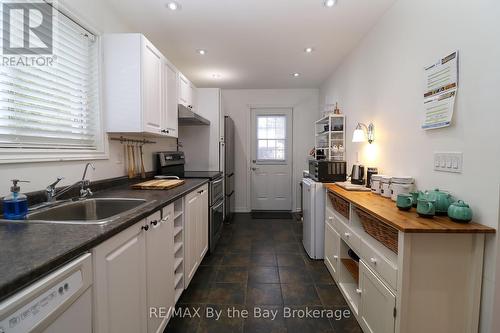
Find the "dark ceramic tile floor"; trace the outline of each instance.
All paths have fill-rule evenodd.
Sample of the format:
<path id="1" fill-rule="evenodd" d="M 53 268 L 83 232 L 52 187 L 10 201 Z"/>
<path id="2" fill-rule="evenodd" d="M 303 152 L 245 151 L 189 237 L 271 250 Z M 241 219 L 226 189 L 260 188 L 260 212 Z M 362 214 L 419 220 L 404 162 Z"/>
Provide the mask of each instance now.
<path id="1" fill-rule="evenodd" d="M 343 311 L 349 308 L 322 261 L 311 260 L 304 251 L 302 245 L 302 225 L 294 220 L 252 219 L 250 214 L 236 214 L 233 223 L 225 226 L 223 234 L 214 253 L 206 256 L 192 280 L 189 287 L 180 298 L 177 307 L 185 316 L 172 318 L 164 333 L 183 332 L 232 332 L 248 332 L 277 333 L 296 332 L 304 333 L 313 332 L 358 333 L 362 332 L 354 317 L 346 319 L 325 318 L 313 319 L 300 317 L 300 312 L 307 309 Z M 284 311 L 295 311 L 299 316 L 286 316 Z"/>

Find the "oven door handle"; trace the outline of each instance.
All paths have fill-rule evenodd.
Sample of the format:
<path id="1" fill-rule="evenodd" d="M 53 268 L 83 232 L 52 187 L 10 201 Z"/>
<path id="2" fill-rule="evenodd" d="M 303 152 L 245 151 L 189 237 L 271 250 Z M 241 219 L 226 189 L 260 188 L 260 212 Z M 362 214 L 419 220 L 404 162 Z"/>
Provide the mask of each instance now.
<path id="1" fill-rule="evenodd" d="M 223 205 L 224 201 L 222 199 L 219 204 L 213 206 L 212 209 L 214 211 L 218 209 L 219 207 Z"/>
<path id="2" fill-rule="evenodd" d="M 213 181 L 212 184 L 213 185 L 215 185 L 220 183 L 224 180 L 223 179 L 222 177 L 221 179 Z"/>

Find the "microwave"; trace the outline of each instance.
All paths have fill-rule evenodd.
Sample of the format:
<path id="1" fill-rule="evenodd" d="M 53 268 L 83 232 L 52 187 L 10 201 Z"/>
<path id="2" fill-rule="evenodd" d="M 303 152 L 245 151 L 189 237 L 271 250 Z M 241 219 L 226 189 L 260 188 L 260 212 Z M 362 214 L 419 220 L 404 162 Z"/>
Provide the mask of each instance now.
<path id="1" fill-rule="evenodd" d="M 347 180 L 347 163 L 344 161 L 313 160 L 312 160 L 309 160 L 309 171 L 310 177 L 314 180 L 318 182 L 328 183 L 337 182 L 343 182 Z"/>

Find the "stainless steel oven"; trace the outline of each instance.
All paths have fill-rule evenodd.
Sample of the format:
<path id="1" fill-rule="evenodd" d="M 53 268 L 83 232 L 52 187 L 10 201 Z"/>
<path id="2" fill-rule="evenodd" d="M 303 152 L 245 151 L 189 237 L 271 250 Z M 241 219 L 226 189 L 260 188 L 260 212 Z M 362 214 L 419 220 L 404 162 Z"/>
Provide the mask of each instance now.
<path id="1" fill-rule="evenodd" d="M 224 216 L 224 178 L 221 171 L 185 171 L 185 157 L 183 152 L 157 152 L 155 156 L 157 175 L 168 176 L 175 176 L 181 178 L 194 178 L 209 179 L 209 246 L 210 252 L 213 252 L 222 232 Z"/>
<path id="2" fill-rule="evenodd" d="M 224 187 L 222 175 L 221 177 L 217 179 L 211 180 L 210 185 L 210 205 L 212 205 L 220 200 L 224 198 L 224 191 L 223 193 Z"/>

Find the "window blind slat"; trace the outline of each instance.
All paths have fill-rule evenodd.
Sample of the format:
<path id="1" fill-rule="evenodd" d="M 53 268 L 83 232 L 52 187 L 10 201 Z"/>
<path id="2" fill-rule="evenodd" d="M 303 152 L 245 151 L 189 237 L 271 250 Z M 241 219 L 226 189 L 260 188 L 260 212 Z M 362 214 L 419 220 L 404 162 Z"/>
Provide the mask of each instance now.
<path id="1" fill-rule="evenodd" d="M 57 58 L 54 66 L 34 67 L 0 67 L 0 147 L 7 148 L 58 149 L 96 150 L 100 128 L 99 111 L 98 64 L 98 44 L 94 36 L 63 14 L 56 11 L 54 29 L 55 39 L 53 51 Z M 14 27 L 10 30 L 13 38 L 23 39 L 22 24 L 14 15 L 13 19 Z M 42 29 L 42 34 L 49 36 L 51 31 Z"/>

